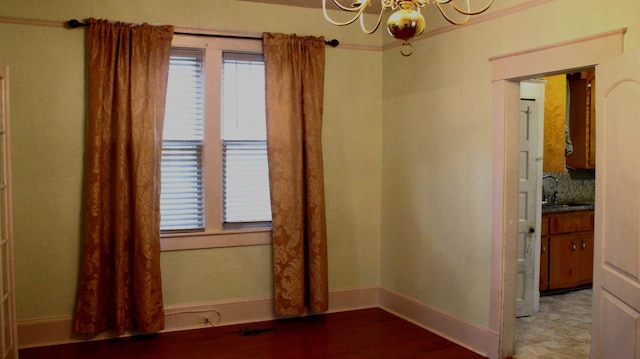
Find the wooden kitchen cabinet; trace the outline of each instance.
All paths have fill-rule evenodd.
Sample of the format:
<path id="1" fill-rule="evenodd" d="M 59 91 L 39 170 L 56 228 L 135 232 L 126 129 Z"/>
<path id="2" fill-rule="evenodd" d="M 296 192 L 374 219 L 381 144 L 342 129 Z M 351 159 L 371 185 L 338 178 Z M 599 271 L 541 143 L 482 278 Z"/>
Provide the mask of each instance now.
<path id="1" fill-rule="evenodd" d="M 576 285 L 580 286 L 592 284 L 593 280 L 593 270 L 594 248 L 594 239 L 593 232 L 589 233 L 585 232 L 579 242 L 577 243 L 579 247 L 576 266 Z"/>
<path id="2" fill-rule="evenodd" d="M 542 221 L 541 235 L 540 262 L 540 266 L 539 291 L 549 290 L 549 253 L 548 249 L 549 245 L 549 237 L 548 233 L 549 225 L 549 216 L 544 216 L 543 214 Z"/>
<path id="3" fill-rule="evenodd" d="M 550 236 L 549 275 L 549 290 L 577 287 L 584 285 L 591 284 L 592 280 L 592 264 L 589 267 L 586 263 L 589 258 L 592 263 L 593 257 L 593 246 L 586 243 L 590 242 L 593 243 L 593 232 L 580 232 L 575 233 Z"/>
<path id="4" fill-rule="evenodd" d="M 569 117 L 570 136 L 573 144 L 573 153 L 566 157 L 566 166 L 570 168 L 579 169 L 595 169 L 595 107 L 595 70 L 586 70 L 579 73 L 568 75 L 567 80 L 569 87 L 570 98 Z"/>
<path id="5" fill-rule="evenodd" d="M 549 234 L 552 235 L 568 233 L 583 232 L 593 231 L 594 225 L 594 215 L 593 210 L 588 210 L 584 211 L 558 212 L 548 214 L 549 218 Z"/>
<path id="6" fill-rule="evenodd" d="M 542 220 L 543 226 L 541 236 L 542 241 L 541 256 L 541 267 L 540 292 L 571 288 L 584 286 L 592 283 L 593 263 L 593 232 L 594 214 L 593 210 L 584 210 L 582 211 L 544 213 Z M 545 235 L 545 222 L 548 227 L 548 234 Z"/>

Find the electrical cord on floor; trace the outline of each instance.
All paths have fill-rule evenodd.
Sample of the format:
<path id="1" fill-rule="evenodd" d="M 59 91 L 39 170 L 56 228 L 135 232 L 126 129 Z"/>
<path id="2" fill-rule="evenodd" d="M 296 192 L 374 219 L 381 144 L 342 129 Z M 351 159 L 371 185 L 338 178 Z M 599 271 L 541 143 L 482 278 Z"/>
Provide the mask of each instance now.
<path id="1" fill-rule="evenodd" d="M 269 332 L 276 331 L 276 328 L 272 327 L 271 328 L 257 329 L 251 329 L 244 327 L 237 332 L 233 331 L 229 331 L 224 329 L 221 327 L 215 325 L 208 319 L 210 318 L 205 318 L 205 324 L 207 324 L 214 328 L 218 329 L 226 334 L 236 334 L 236 333 L 243 336 L 256 336 L 261 334 L 265 332 Z"/>
<path id="2" fill-rule="evenodd" d="M 271 328 L 258 329 L 254 329 L 242 328 L 239 332 L 240 335 L 245 336 L 256 336 L 266 332 L 269 332 L 276 331 L 276 328 L 271 327 Z"/>
<path id="3" fill-rule="evenodd" d="M 205 324 L 207 324 L 216 329 L 226 334 L 236 334 L 236 332 L 234 331 L 228 331 L 219 326 L 217 326 L 210 321 L 209 318 L 205 318 Z"/>

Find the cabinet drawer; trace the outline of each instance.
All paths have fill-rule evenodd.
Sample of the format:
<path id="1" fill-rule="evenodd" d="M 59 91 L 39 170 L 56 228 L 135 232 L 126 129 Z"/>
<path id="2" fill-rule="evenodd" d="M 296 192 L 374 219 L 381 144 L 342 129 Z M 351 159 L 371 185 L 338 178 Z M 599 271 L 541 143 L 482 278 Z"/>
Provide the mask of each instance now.
<path id="1" fill-rule="evenodd" d="M 588 211 L 580 211 L 560 213 L 550 216 L 549 231 L 550 234 L 570 233 L 574 232 L 593 231 L 594 225 L 594 212 L 590 210 Z"/>
<path id="2" fill-rule="evenodd" d="M 546 214 L 542 214 L 541 227 L 541 236 L 544 236 L 549 234 L 549 229 L 550 215 Z"/>

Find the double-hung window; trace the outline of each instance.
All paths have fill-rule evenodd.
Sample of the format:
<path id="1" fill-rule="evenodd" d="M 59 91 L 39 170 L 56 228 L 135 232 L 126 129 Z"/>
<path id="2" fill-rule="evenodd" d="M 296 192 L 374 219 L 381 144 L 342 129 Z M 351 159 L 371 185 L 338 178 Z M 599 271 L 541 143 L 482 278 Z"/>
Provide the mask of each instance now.
<path id="1" fill-rule="evenodd" d="M 270 223 L 271 219 L 266 142 L 264 67 L 260 41 L 176 35 L 173 42 L 170 64 L 163 138 L 161 173 L 161 241 L 163 250 L 183 249 L 270 243 Z"/>

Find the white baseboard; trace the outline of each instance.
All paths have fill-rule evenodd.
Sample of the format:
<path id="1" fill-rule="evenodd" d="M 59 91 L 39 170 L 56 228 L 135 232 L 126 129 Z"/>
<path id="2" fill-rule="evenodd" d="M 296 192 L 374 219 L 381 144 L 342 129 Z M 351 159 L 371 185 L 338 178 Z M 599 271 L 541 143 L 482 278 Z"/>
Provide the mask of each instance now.
<path id="1" fill-rule="evenodd" d="M 417 302 L 413 300 L 388 290 L 384 289 L 380 289 L 380 307 L 398 316 L 422 327 L 451 341 L 477 353 L 484 356 L 493 358 L 497 352 L 498 335 L 489 329 L 446 313 L 438 309 Z"/>
<path id="2" fill-rule="evenodd" d="M 329 312 L 338 312 L 379 307 L 482 355 L 494 358 L 497 351 L 498 335 L 488 329 L 453 316 L 387 290 L 376 287 L 345 289 L 331 292 L 329 300 L 330 306 Z M 202 328 L 207 328 L 210 324 L 199 322 L 199 317 L 208 318 L 213 325 L 220 326 L 257 322 L 276 319 L 273 310 L 273 298 L 258 298 L 258 299 L 190 304 L 170 306 L 165 307 L 165 332 Z M 24 348 L 92 340 L 106 339 L 115 337 L 115 333 L 105 333 L 89 338 L 77 336 L 72 331 L 72 316 L 18 321 L 18 336 L 19 348 Z"/>
<path id="3" fill-rule="evenodd" d="M 207 317 L 213 325 L 220 326 L 264 321 L 277 319 L 273 311 L 273 298 L 257 298 L 259 299 L 203 303 L 169 306 L 165 308 L 165 332 L 209 327 L 210 325 L 201 321 L 198 317 Z M 18 321 L 18 348 L 24 348 L 67 343 L 90 340 L 106 339 L 116 337 L 114 333 L 107 332 L 90 338 L 75 335 L 72 330 L 72 316 L 62 316 L 60 317 L 23 320 Z M 331 292 L 329 298 L 330 307 L 328 312 L 337 312 L 378 307 L 379 299 L 379 287 L 367 287 L 365 288 L 345 289 Z M 132 335 L 135 333 L 129 332 L 124 335 Z"/>

